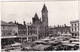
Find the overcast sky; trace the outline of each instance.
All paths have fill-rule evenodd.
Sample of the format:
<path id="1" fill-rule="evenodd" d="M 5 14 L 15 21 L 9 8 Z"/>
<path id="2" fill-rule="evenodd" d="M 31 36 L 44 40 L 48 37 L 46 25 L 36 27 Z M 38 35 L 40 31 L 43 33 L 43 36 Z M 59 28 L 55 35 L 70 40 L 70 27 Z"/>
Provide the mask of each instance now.
<path id="1" fill-rule="evenodd" d="M 26 24 L 28 22 L 32 22 L 32 18 L 36 12 L 38 14 L 39 18 L 42 17 L 41 14 L 42 16 L 41 11 L 44 4 L 45 3 L 45 5 L 46 5 L 49 12 L 48 13 L 48 17 L 49 25 L 54 26 L 55 25 L 59 25 L 57 24 L 61 25 L 65 24 L 70 25 L 70 21 L 78 19 L 78 6 L 77 1 L 53 1 L 53 2 L 2 2 L 2 7 L 1 5 L 2 11 L 1 9 L 2 20 L 7 22 L 12 21 L 14 22 L 15 20 L 20 23 L 23 23 L 23 21 L 26 21 Z"/>

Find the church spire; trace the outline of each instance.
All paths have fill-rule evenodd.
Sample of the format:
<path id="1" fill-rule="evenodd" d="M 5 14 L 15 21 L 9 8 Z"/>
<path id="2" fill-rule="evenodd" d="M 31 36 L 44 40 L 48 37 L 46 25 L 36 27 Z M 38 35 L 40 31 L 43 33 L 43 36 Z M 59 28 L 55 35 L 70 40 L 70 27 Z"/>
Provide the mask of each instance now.
<path id="1" fill-rule="evenodd" d="M 48 12 L 46 5 L 44 4 L 41 12 L 46 11 Z"/>

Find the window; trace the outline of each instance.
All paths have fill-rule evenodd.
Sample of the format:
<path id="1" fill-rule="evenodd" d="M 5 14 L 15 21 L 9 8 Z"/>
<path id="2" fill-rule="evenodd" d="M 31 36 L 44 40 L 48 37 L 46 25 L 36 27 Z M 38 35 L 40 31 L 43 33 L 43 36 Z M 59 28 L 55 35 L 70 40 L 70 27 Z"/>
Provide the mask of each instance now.
<path id="1" fill-rule="evenodd" d="M 76 32 L 76 27 L 75 30 Z"/>
<path id="2" fill-rule="evenodd" d="M 73 32 L 72 35 L 73 36 L 74 36 Z"/>
<path id="3" fill-rule="evenodd" d="M 72 30 L 73 32 L 73 27 Z"/>
<path id="4" fill-rule="evenodd" d="M 74 35 L 77 36 L 77 34 Z"/>
<path id="5" fill-rule="evenodd" d="M 4 30 L 4 27 L 3 28 Z"/>
<path id="6" fill-rule="evenodd" d="M 73 24 L 72 25 L 73 27 Z"/>
<path id="7" fill-rule="evenodd" d="M 76 24 L 75 25 L 76 27 Z"/>
<path id="8" fill-rule="evenodd" d="M 79 37 L 79 34 L 78 35 Z"/>

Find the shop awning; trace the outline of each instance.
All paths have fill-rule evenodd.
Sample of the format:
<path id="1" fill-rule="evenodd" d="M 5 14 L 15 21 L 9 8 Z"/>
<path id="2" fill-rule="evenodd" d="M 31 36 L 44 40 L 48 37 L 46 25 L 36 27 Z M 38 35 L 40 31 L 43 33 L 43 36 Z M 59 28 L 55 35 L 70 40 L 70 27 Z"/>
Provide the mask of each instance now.
<path id="1" fill-rule="evenodd" d="M 1 37 L 1 39 L 6 38 L 16 38 L 18 36 L 5 36 Z"/>

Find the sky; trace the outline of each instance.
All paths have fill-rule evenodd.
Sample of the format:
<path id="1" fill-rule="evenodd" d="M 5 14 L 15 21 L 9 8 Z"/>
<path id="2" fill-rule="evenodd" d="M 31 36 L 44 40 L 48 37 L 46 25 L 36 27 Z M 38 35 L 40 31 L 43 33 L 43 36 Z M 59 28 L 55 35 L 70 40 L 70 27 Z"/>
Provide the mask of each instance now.
<path id="1" fill-rule="evenodd" d="M 20 23 L 23 23 L 23 21 L 26 21 L 26 23 L 29 22 L 27 23 L 32 22 L 32 17 L 34 17 L 35 13 L 37 13 L 40 19 L 41 17 L 42 19 L 42 15 L 41 11 L 43 7 L 44 3 L 45 3 L 46 7 L 47 5 L 48 13 L 48 18 L 49 26 L 60 25 L 65 25 L 63 24 L 70 25 L 70 21 L 77 20 L 78 18 L 78 6 L 77 1 L 53 1 L 53 2 L 2 2 L 1 5 L 1 20 L 2 20 L 6 22 L 14 21 L 12 22 L 16 21 Z"/>

